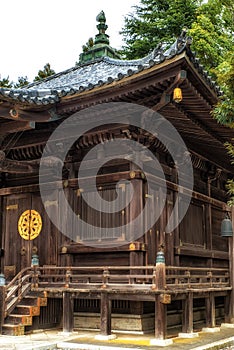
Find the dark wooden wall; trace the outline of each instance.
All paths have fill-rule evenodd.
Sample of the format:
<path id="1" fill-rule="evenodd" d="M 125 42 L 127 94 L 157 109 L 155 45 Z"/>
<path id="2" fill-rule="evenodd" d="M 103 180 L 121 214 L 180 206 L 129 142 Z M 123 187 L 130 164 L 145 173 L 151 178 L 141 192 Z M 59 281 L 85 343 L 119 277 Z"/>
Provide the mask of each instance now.
<path id="1" fill-rule="evenodd" d="M 195 174 L 195 186 L 196 192 L 193 196 L 190 206 L 184 218 L 180 224 L 173 232 L 165 234 L 165 227 L 173 210 L 177 195 L 175 180 L 175 171 L 166 164 L 165 157 L 161 156 L 161 160 L 165 169 L 166 177 L 170 182 L 167 191 L 167 199 L 162 213 L 159 219 L 148 231 L 144 236 L 138 235 L 138 244 L 130 248 L 131 236 L 135 237 L 138 227 L 131 226 L 129 232 L 122 232 L 121 235 L 110 234 L 108 228 L 114 226 L 120 226 L 131 221 L 140 214 L 146 201 L 150 201 L 150 208 L 144 220 L 148 220 L 157 207 L 160 196 L 160 186 L 155 179 L 154 183 L 156 195 L 149 197 L 145 179 L 137 169 L 126 171 L 126 164 L 122 167 L 109 167 L 114 173 L 108 174 L 108 169 L 98 176 L 98 185 L 100 196 L 109 201 L 113 200 L 116 194 L 115 187 L 122 169 L 126 179 L 131 181 L 135 190 L 132 202 L 123 210 L 115 214 L 101 214 L 97 211 L 89 208 L 82 199 L 82 192 L 74 179 L 68 180 L 64 190 L 67 200 L 77 216 L 96 226 L 106 226 L 105 240 L 118 240 L 119 249 L 101 249 L 86 248 L 91 239 L 100 240 L 94 228 L 87 232 L 76 232 L 73 240 L 59 232 L 50 220 L 45 209 L 53 210 L 59 221 L 64 221 L 68 232 L 72 230 L 72 223 L 67 220 L 67 214 L 61 203 L 61 188 L 53 190 L 51 200 L 43 205 L 37 184 L 28 190 L 26 186 L 0 190 L 0 194 L 2 210 L 2 246 L 6 252 L 3 259 L 6 272 L 12 276 L 26 266 L 30 266 L 32 254 L 36 251 L 39 257 L 40 265 L 84 265 L 139 265 L 144 264 L 151 265 L 155 264 L 156 256 L 160 246 L 164 247 L 167 265 L 198 266 L 217 266 L 224 267 L 228 265 L 228 246 L 227 241 L 220 237 L 220 226 L 224 215 L 225 199 L 218 183 L 213 183 L 213 192 L 223 198 L 223 202 L 207 197 L 207 181 L 199 178 L 197 168 Z M 18 233 L 18 220 L 21 214 L 28 209 L 38 210 L 42 217 L 42 230 L 39 236 L 31 241 L 24 240 Z M 88 196 L 92 202 L 93 198 L 93 189 L 89 188 Z M 186 202 L 187 198 L 183 197 L 182 204 Z M 129 174 L 135 170 L 134 176 Z M 126 190 L 122 188 L 124 194 Z"/>

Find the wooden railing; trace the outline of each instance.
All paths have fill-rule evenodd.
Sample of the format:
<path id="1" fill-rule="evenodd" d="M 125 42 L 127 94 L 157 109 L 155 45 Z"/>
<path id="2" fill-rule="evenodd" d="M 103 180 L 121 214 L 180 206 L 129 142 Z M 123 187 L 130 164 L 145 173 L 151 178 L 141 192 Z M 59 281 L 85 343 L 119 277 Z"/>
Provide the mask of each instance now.
<path id="1" fill-rule="evenodd" d="M 34 282 L 35 286 L 44 288 L 48 287 L 61 288 L 76 288 L 80 289 L 85 288 L 112 288 L 119 287 L 128 289 L 137 288 L 143 288 L 155 290 L 159 289 L 157 279 L 158 279 L 156 266 L 136 266 L 132 267 L 126 266 L 87 267 L 65 267 L 47 266 L 35 268 L 34 277 Z M 200 268 L 167 266 L 165 269 L 165 289 L 169 291 L 189 289 L 225 288 L 230 286 L 229 269 L 217 268 Z"/>
<path id="2" fill-rule="evenodd" d="M 10 283 L 6 286 L 5 291 L 5 313 L 4 315 L 5 317 L 10 314 L 10 313 L 20 301 L 31 289 L 31 287 L 33 272 L 31 268 L 26 268 L 22 270 L 10 281 Z"/>
<path id="3" fill-rule="evenodd" d="M 231 289 L 229 273 L 228 269 L 216 268 L 205 268 L 181 267 L 167 266 L 165 269 L 165 284 L 162 290 L 162 284 L 158 282 L 159 275 L 156 266 L 115 266 L 93 267 L 59 267 L 55 266 L 37 267 L 31 268 L 26 268 L 19 272 L 9 284 L 4 287 L 2 299 L 5 305 L 4 310 L 4 316 L 6 317 L 29 291 L 33 289 L 68 290 L 95 290 L 107 288 L 122 291 L 140 290 L 157 291 L 161 292 L 164 291 L 171 293 L 176 292 L 185 292 L 191 290 L 209 291 L 212 289 Z"/>

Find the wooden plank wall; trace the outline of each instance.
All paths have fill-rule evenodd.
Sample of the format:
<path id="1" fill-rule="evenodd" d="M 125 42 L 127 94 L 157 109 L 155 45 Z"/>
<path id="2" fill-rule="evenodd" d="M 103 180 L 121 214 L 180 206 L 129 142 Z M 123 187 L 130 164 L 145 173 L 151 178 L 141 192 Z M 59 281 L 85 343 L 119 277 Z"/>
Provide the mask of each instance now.
<path id="1" fill-rule="evenodd" d="M 137 265 L 141 264 L 154 265 L 159 246 L 163 244 L 165 249 L 166 265 L 203 266 L 212 264 L 217 267 L 227 267 L 228 257 L 222 254 L 212 258 L 204 252 L 228 252 L 228 246 L 227 241 L 220 237 L 220 226 L 223 215 L 222 205 L 210 204 L 204 203 L 202 199 L 193 199 L 187 213 L 177 229 L 166 235 L 164 231 L 169 217 L 174 207 L 176 196 L 175 190 L 168 189 L 167 198 L 164 209 L 159 219 L 144 237 L 139 237 L 138 241 L 145 244 L 146 252 L 133 250 L 113 253 L 111 249 L 103 255 L 99 253 L 91 252 L 87 254 L 60 254 L 63 246 L 74 244 L 71 239 L 60 233 L 50 220 L 44 209 L 51 210 L 57 215 L 58 219 L 65 222 L 68 232 L 72 230 L 72 223 L 67 221 L 67 214 L 61 203 L 61 190 L 54 190 L 51 200 L 46 202 L 44 207 L 39 192 L 25 193 L 14 194 L 14 188 L 11 195 L 1 196 L 3 213 L 2 220 L 2 246 L 5 250 L 4 265 L 9 267 L 16 266 L 15 273 L 24 267 L 30 266 L 33 248 L 37 250 L 39 257 L 40 265 L 60 265 L 81 264 L 85 266 L 97 264 L 102 266 L 104 262 L 111 265 Z M 137 190 L 132 203 L 122 212 L 108 217 L 96 218 L 99 214 L 94 211 L 89 219 L 94 221 L 97 225 L 106 220 L 107 234 L 108 236 L 108 226 L 113 226 L 128 222 L 140 213 L 146 200 L 151 202 L 150 210 L 144 220 L 148 220 L 157 206 L 157 198 L 147 198 L 147 187 L 143 179 L 132 179 L 132 182 Z M 32 241 L 26 241 L 19 235 L 17 225 L 19 217 L 26 209 L 35 209 L 41 214 L 43 223 L 42 230 L 39 236 Z M 83 205 L 77 188 L 67 186 L 64 190 L 69 203 L 76 213 L 86 218 L 88 214 L 87 206 Z M 114 198 L 114 182 L 104 184 L 101 190 L 103 197 L 110 200 Z M 78 233 L 74 239 L 78 238 L 85 243 L 85 233 Z M 157 196 L 160 196 L 160 188 L 155 185 Z M 124 245 L 124 237 L 108 237 L 114 239 L 122 239 Z M 131 236 L 131 232 L 127 232 L 125 236 Z M 132 227 L 133 233 L 138 228 Z M 211 222 L 207 219 L 211 215 Z"/>

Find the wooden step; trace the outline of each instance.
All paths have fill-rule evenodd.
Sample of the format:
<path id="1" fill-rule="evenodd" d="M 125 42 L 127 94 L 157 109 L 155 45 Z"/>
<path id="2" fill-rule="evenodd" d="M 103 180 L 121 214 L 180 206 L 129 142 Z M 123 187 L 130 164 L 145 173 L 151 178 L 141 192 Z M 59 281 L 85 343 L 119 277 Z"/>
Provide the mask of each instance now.
<path id="1" fill-rule="evenodd" d="M 24 335 L 24 333 L 25 329 L 23 325 L 7 324 L 3 324 L 2 329 L 2 335 L 4 335 L 19 336 Z"/>
<path id="2" fill-rule="evenodd" d="M 38 297 L 43 297 L 41 298 L 46 297 L 47 297 L 47 292 L 45 291 L 39 291 L 34 290 L 30 291 L 28 295 L 31 296 Z"/>
<path id="3" fill-rule="evenodd" d="M 18 305 L 29 306 L 40 306 L 40 298 L 35 296 L 28 295 L 26 296 L 20 301 Z"/>
<path id="4" fill-rule="evenodd" d="M 40 300 L 40 306 L 47 306 L 47 297 L 41 297 L 39 298 Z"/>
<path id="5" fill-rule="evenodd" d="M 39 316 L 40 314 L 40 306 L 22 305 L 18 305 L 13 311 L 13 313 L 18 315 L 33 316 Z"/>
<path id="6" fill-rule="evenodd" d="M 32 316 L 27 315 L 11 314 L 8 316 L 7 316 L 4 322 L 4 325 L 10 324 L 13 325 L 21 325 L 25 326 L 32 325 Z"/>

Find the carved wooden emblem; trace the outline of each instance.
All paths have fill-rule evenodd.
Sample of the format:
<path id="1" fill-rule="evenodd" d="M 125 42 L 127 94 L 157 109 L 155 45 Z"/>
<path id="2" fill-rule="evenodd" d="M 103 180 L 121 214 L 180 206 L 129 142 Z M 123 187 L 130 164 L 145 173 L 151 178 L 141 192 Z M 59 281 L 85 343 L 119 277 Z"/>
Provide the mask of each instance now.
<path id="1" fill-rule="evenodd" d="M 32 240 L 36 238 L 40 233 L 42 228 L 42 220 L 40 214 L 35 210 L 25 210 L 21 215 L 18 221 L 18 231 L 21 237 L 26 240 Z"/>

